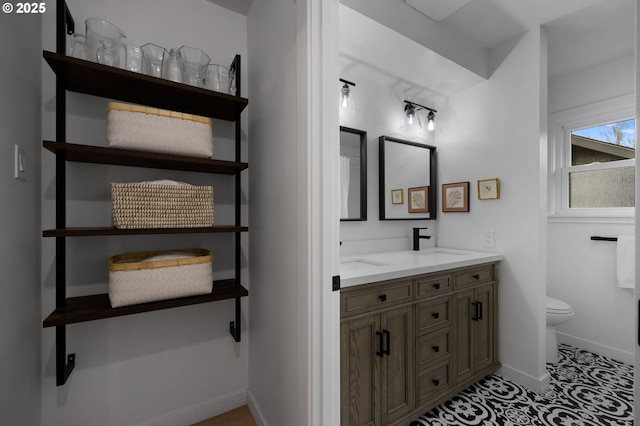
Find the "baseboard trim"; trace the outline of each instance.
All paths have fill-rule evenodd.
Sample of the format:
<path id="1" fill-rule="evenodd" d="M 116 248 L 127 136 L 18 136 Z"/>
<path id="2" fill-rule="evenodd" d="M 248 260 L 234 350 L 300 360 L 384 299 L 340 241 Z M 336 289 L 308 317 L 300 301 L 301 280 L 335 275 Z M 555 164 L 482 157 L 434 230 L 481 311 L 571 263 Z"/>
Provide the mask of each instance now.
<path id="1" fill-rule="evenodd" d="M 604 356 L 629 365 L 634 365 L 634 360 L 635 356 L 634 353 L 628 352 L 620 349 L 597 343 L 592 341 L 556 331 L 558 343 L 563 343 L 571 346 L 589 351 L 598 355 Z"/>
<path id="2" fill-rule="evenodd" d="M 543 375 L 537 378 L 509 366 L 503 364 L 496 373 L 504 378 L 512 381 L 523 386 L 532 391 L 540 393 L 548 389 L 550 382 L 550 377 L 549 373 L 545 371 Z"/>
<path id="3" fill-rule="evenodd" d="M 268 425 L 256 401 L 251 392 L 252 391 L 247 391 L 247 404 L 255 421 L 258 426 L 268 426 Z"/>
<path id="4" fill-rule="evenodd" d="M 213 417 L 241 406 L 247 404 L 247 390 L 245 389 L 239 391 L 193 405 L 138 424 L 138 426 L 174 426 L 178 424 L 193 424 L 206 419 Z"/>

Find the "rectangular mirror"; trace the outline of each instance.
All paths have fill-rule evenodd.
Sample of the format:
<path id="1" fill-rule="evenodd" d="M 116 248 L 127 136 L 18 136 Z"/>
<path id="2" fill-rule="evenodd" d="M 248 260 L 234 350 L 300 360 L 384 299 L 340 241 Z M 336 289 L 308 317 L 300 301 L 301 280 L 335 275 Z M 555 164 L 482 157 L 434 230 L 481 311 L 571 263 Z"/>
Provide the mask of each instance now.
<path id="1" fill-rule="evenodd" d="M 340 126 L 340 221 L 363 221 L 367 219 L 367 133 L 361 130 Z"/>
<path id="2" fill-rule="evenodd" d="M 436 219 L 437 205 L 436 150 L 434 146 L 408 141 L 387 136 L 380 136 L 379 141 L 379 206 L 380 220 L 397 220 Z"/>

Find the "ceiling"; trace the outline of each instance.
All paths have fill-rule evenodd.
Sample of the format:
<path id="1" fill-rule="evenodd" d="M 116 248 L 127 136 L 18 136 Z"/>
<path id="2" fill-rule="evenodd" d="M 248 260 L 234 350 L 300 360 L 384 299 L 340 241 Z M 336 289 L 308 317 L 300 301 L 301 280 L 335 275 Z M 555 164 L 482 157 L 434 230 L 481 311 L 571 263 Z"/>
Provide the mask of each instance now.
<path id="1" fill-rule="evenodd" d="M 610 61 L 633 55 L 635 51 L 635 0 L 470 0 L 453 11 L 442 8 L 429 9 L 440 21 L 432 20 L 414 7 L 421 4 L 427 6 L 451 0 L 340 0 L 344 6 L 341 10 L 341 71 L 359 69 L 359 77 L 376 80 L 391 80 L 394 73 L 398 84 L 413 81 L 419 88 L 413 89 L 429 98 L 429 94 L 448 94 L 477 82 L 468 72 L 476 73 L 476 77 L 488 78 L 499 62 L 490 65 L 491 53 L 515 40 L 531 29 L 542 26 L 547 34 L 548 50 L 549 79 L 582 71 Z M 419 60 L 413 64 L 406 58 L 402 65 L 390 70 L 384 66 L 398 60 L 392 56 L 385 56 L 385 40 L 391 40 L 386 36 L 375 37 L 361 34 L 356 40 L 348 28 L 354 23 L 343 22 L 353 14 L 345 14 L 343 10 L 351 10 L 357 15 L 366 17 L 404 36 L 405 41 L 421 46 L 423 52 L 410 54 Z M 442 75 L 436 68 L 423 66 L 424 57 L 431 57 L 435 54 L 458 65 L 458 70 L 448 71 L 446 84 L 442 84 Z M 467 56 L 481 52 L 487 64 L 487 73 L 467 65 L 463 56 L 448 55 L 447 48 Z M 414 68 L 421 69 L 419 81 L 413 78 Z M 355 67 L 359 60 L 361 67 Z M 421 38 L 420 34 L 429 34 Z"/>
<path id="2" fill-rule="evenodd" d="M 225 8 L 241 14 L 246 15 L 248 12 L 254 0 L 207 0 L 212 3 L 216 4 Z"/>
<path id="3" fill-rule="evenodd" d="M 348 66 L 351 70 L 368 67 L 370 72 L 385 80 L 396 79 L 394 84 L 402 87 L 415 84 L 414 90 L 428 96 L 451 93 L 469 84 L 475 84 L 478 76 L 488 78 L 493 70 L 485 72 L 471 66 L 467 58 L 479 55 L 488 58 L 493 50 L 538 26 L 544 26 L 548 39 L 549 79 L 589 69 L 598 65 L 634 54 L 635 28 L 635 0 L 339 0 L 343 4 L 387 28 L 383 29 L 371 23 L 364 25 L 379 30 L 378 36 L 355 35 L 341 12 L 341 70 Z M 207 0 L 228 9 L 246 15 L 254 0 Z M 392 39 L 399 43 L 403 37 L 412 41 L 410 48 L 418 62 L 413 64 L 406 58 L 398 58 L 398 53 L 388 41 Z M 454 64 L 463 69 L 456 74 Z M 447 48 L 458 53 L 447 54 Z M 389 28 L 399 34 L 389 33 Z"/>
<path id="4" fill-rule="evenodd" d="M 517 0 L 472 0 L 441 21 L 447 26 L 489 50 L 537 25 L 546 27 L 549 47 L 549 78 L 583 70 L 613 59 L 634 54 L 635 4 L 634 0 Z"/>

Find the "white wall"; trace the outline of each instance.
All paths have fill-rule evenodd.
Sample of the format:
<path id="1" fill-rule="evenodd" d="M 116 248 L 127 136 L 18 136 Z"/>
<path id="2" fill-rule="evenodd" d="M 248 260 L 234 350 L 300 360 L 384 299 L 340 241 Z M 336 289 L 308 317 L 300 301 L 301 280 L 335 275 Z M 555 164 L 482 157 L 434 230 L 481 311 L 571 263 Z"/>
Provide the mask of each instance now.
<path id="1" fill-rule="evenodd" d="M 453 182 L 470 181 L 470 213 L 441 213 L 438 220 L 438 245 L 501 253 L 506 257 L 500 267 L 499 303 L 500 307 L 499 334 L 499 356 L 503 365 L 501 373 L 533 389 L 544 388 L 546 381 L 543 353 L 545 271 L 546 259 L 543 252 L 546 229 L 543 221 L 545 188 L 540 179 L 547 172 L 540 156 L 547 154 L 540 140 L 545 124 L 541 117 L 540 105 L 544 97 L 544 75 L 541 67 L 545 64 L 543 38 L 539 30 L 532 30 L 522 37 L 488 81 L 452 96 L 438 104 L 440 134 L 437 138 L 439 169 L 439 179 L 442 184 Z M 479 201 L 477 197 L 477 179 L 500 178 L 500 199 Z M 482 242 L 482 230 L 495 230 L 495 248 L 484 248 Z"/>
<path id="2" fill-rule="evenodd" d="M 591 241 L 590 236 L 594 235 L 605 236 L 632 235 L 634 231 L 634 221 L 632 217 L 624 219 L 572 219 L 550 217 L 549 222 L 547 294 L 570 303 L 575 314 L 571 321 L 557 327 L 560 341 L 629 363 L 633 363 L 634 339 L 634 299 L 632 290 L 618 288 L 616 282 L 615 257 L 616 243 Z M 579 73 L 561 77 L 550 81 L 549 111 L 555 113 L 579 107 L 634 93 L 634 56 L 628 56 Z"/>
<path id="3" fill-rule="evenodd" d="M 0 91 L 2 98 L 0 105 L 0 157 L 2 161 L 0 176 L 2 235 L 0 239 L 0 266 L 3 292 L 0 303 L 0 363 L 3 367 L 0 376 L 0 411 L 3 423 L 18 425 L 39 425 L 41 420 L 40 395 L 40 355 L 41 351 L 40 278 L 38 269 L 41 231 L 39 222 L 40 212 L 39 194 L 40 182 L 39 160 L 41 147 L 40 108 L 41 18 L 37 15 L 21 15 L 3 13 L 0 17 L 0 34 L 5 43 L 3 50 L 3 64 L 0 68 Z M 26 181 L 14 180 L 14 144 L 18 144 L 25 150 L 27 162 Z"/>
<path id="4" fill-rule="evenodd" d="M 403 250 L 411 248 L 412 226 L 428 227 L 429 231 L 421 231 L 426 235 L 434 235 L 431 240 L 421 240 L 421 248 L 436 245 L 437 235 L 437 221 L 429 220 L 403 220 L 379 221 L 379 143 L 378 138 L 383 135 L 433 145 L 438 136 L 435 132 L 426 132 L 422 135 L 405 133 L 399 130 L 403 120 L 405 95 L 387 86 L 352 75 L 348 70 L 342 70 L 340 77 L 356 83 L 356 87 L 352 88 L 357 104 L 357 113 L 341 116 L 340 124 L 345 126 L 367 131 L 367 204 L 368 220 L 360 222 L 340 222 L 341 255 L 347 255 L 375 251 Z M 336 98 L 338 93 L 339 86 L 336 82 Z M 425 119 L 425 114 L 420 111 L 421 119 Z M 442 214 L 438 205 L 437 215 Z M 437 110 L 441 105 L 434 105 Z M 396 49 L 402 49 L 401 45 Z"/>
<path id="5" fill-rule="evenodd" d="M 230 300 L 67 326 L 67 353 L 76 353 L 76 366 L 65 386 L 55 387 L 54 329 L 45 329 L 42 334 L 43 404 L 43 425 L 75 424 L 117 425 L 138 424 L 158 425 L 189 424 L 245 403 L 248 384 L 248 298 L 243 298 L 242 343 L 235 343 L 228 332 L 229 324 L 234 318 L 234 301 Z M 185 4 L 162 0 L 88 2 L 73 0 L 68 2 L 79 32 L 84 32 L 84 18 L 101 17 L 121 27 L 127 34 L 127 42 L 137 46 L 151 41 L 169 48 L 185 44 L 203 48 L 215 63 L 230 64 L 235 53 L 241 54 L 245 71 L 247 66 L 246 17 L 202 0 Z M 229 277 L 233 272 L 233 235 L 177 235 L 173 236 L 109 237 L 68 238 L 68 296 L 106 292 L 107 283 L 107 259 L 116 254 L 135 251 L 195 247 L 209 248 L 213 254 L 214 278 Z M 233 178 L 189 173 L 69 163 L 68 168 L 68 222 L 70 226 L 110 225 L 109 181 L 135 181 L 166 178 L 213 186 L 217 224 L 233 224 Z M 69 92 L 67 100 L 69 114 L 67 137 L 69 142 L 106 146 L 106 99 Z M 43 239 L 41 319 L 54 309 L 54 239 Z M 52 228 L 54 223 L 54 156 L 44 151 L 42 158 L 43 228 Z M 54 140 L 54 75 L 43 60 L 43 136 Z M 214 120 L 214 149 L 216 157 L 226 159 L 233 157 L 233 123 Z M 54 7 L 45 16 L 42 38 L 45 49 L 55 51 Z M 246 235 L 244 238 L 242 283 L 248 287 Z M 243 177 L 244 197 L 246 205 L 247 177 Z M 243 127 L 246 154 L 246 112 Z M 244 84 L 243 96 L 250 97 Z M 246 70 L 242 78 L 247 83 Z"/>
<path id="6" fill-rule="evenodd" d="M 307 83 L 299 80 L 298 65 L 307 63 L 305 57 L 298 57 L 297 36 L 303 44 L 304 30 L 297 27 L 297 15 L 305 2 L 272 0 L 254 2 L 247 18 L 249 55 L 251 59 L 248 74 L 252 89 L 250 125 L 252 137 L 249 144 L 251 207 L 249 215 L 252 288 L 250 296 L 251 328 L 251 343 L 249 360 L 250 406 L 259 425 L 306 425 L 309 411 L 309 393 L 308 334 L 309 266 L 307 262 L 309 238 L 307 224 L 309 219 L 307 163 L 308 151 L 304 128 L 306 106 L 300 103 L 300 85 Z"/>

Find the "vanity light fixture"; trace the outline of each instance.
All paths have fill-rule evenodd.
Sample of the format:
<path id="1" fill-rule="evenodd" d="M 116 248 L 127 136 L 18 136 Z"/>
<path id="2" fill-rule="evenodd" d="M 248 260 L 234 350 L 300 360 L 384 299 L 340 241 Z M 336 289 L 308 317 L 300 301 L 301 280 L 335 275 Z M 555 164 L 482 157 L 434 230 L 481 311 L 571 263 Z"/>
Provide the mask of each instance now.
<path id="1" fill-rule="evenodd" d="M 350 86 L 356 86 L 356 84 L 352 82 L 340 78 L 339 81 L 343 83 L 340 90 L 340 104 L 341 110 L 348 110 L 355 113 L 355 104 L 353 94 Z"/>
<path id="2" fill-rule="evenodd" d="M 427 116 L 427 130 L 431 131 L 435 130 L 435 116 L 436 110 L 410 101 L 405 100 L 404 110 L 405 116 L 400 130 L 407 131 L 413 131 L 422 129 L 422 125 L 417 112 L 421 110 L 428 110 L 429 112 Z"/>

